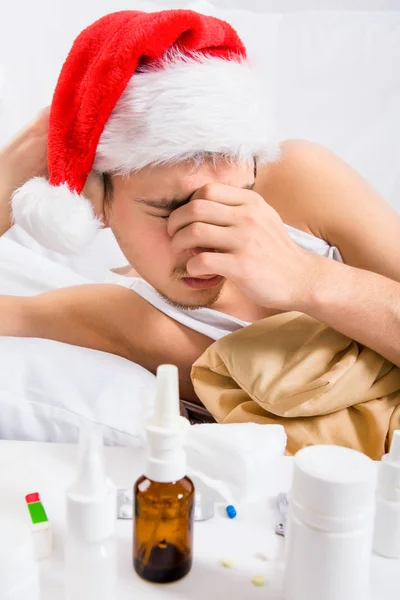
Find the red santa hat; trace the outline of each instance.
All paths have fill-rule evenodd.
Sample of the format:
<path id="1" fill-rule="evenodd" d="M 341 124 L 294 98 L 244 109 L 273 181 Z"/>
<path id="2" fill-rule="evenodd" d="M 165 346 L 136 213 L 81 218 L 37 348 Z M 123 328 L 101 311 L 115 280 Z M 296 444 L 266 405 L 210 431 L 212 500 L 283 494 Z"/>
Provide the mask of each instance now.
<path id="1" fill-rule="evenodd" d="M 123 11 L 107 15 L 84 30 L 75 41 L 62 69 L 54 94 L 50 114 L 48 149 L 49 179 L 33 178 L 15 192 L 12 203 L 14 221 L 45 246 L 60 252 L 77 252 L 91 241 L 102 224 L 94 215 L 91 203 L 81 194 L 90 172 L 129 173 L 150 165 L 167 164 L 210 154 L 221 155 L 236 161 L 274 160 L 278 153 L 278 145 L 273 137 L 260 80 L 247 61 L 245 48 L 233 28 L 226 22 L 188 10 L 167 10 L 154 13 Z"/>

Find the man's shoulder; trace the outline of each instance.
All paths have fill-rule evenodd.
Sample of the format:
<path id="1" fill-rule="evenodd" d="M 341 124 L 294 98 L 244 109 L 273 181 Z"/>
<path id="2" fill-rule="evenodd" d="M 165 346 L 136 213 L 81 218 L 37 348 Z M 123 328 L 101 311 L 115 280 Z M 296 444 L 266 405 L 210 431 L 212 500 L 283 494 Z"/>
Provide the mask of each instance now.
<path id="1" fill-rule="evenodd" d="M 331 216 L 331 212 L 334 208 L 326 200 L 340 194 L 340 188 L 350 179 L 359 177 L 349 165 L 327 148 L 315 142 L 298 139 L 292 139 L 281 142 L 281 154 L 277 161 L 260 166 L 255 189 L 278 213 L 284 222 L 292 226 L 321 237 L 327 222 Z"/>
<path id="2" fill-rule="evenodd" d="M 325 146 L 313 141 L 302 139 L 287 139 L 280 142 L 280 152 L 276 161 L 260 166 L 260 173 L 261 177 L 265 176 L 269 172 L 271 176 L 291 176 L 295 175 L 299 169 L 307 165 L 309 166 L 318 165 L 320 167 L 333 162 L 340 162 L 344 164 L 342 160 L 329 149 Z"/>

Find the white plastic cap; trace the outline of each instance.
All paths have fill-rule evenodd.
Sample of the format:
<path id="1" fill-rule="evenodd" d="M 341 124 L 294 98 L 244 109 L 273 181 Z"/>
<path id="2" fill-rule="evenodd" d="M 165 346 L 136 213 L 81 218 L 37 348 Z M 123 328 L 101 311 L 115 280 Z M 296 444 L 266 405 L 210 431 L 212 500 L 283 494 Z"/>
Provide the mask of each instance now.
<path id="1" fill-rule="evenodd" d="M 76 480 L 69 489 L 67 495 L 67 533 L 84 542 L 89 543 L 104 540 L 112 536 L 115 530 L 117 511 L 117 492 L 113 483 L 105 474 L 103 442 L 100 430 L 94 426 L 89 425 L 82 428 L 80 436 L 78 470 Z"/>
<path id="2" fill-rule="evenodd" d="M 185 436 L 189 422 L 180 415 L 179 383 L 177 366 L 172 365 L 160 365 L 157 370 L 157 392 L 154 413 L 146 427 L 147 445 L 147 457 L 145 471 L 145 476 L 152 481 L 165 483 L 181 480 L 186 474 L 186 454 L 184 448 Z"/>
<path id="3" fill-rule="evenodd" d="M 393 434 L 392 440 L 389 453 L 383 456 L 379 467 L 378 488 L 378 493 L 386 499 L 394 501 L 400 501 L 400 430 L 396 430 Z"/>
<path id="4" fill-rule="evenodd" d="M 327 445 L 318 445 L 304 448 L 295 455 L 293 481 L 290 502 L 294 502 L 305 510 L 308 515 L 317 515 L 323 519 L 339 518 L 346 519 L 357 519 L 373 510 L 376 479 L 376 469 L 372 460 L 362 453 L 343 447 Z"/>

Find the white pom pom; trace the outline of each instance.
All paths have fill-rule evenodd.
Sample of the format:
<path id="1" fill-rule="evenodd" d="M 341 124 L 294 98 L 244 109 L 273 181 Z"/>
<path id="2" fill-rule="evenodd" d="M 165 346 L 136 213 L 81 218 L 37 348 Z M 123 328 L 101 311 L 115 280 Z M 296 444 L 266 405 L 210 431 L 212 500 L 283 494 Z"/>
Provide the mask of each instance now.
<path id="1" fill-rule="evenodd" d="M 69 189 L 67 184 L 52 186 L 45 178 L 37 177 L 30 180 L 14 192 L 12 199 L 12 211 L 13 221 L 20 226 L 43 246 L 61 253 L 77 253 L 93 240 L 97 232 L 102 226 L 101 220 L 95 217 L 92 205 L 85 197 Z"/>

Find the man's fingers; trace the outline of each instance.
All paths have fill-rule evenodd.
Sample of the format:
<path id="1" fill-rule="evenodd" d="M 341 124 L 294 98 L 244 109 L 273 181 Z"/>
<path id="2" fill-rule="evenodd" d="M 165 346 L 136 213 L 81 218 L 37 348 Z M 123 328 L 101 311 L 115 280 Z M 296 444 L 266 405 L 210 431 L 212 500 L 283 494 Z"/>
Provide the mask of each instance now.
<path id="1" fill-rule="evenodd" d="M 181 207 L 172 212 L 168 219 L 168 234 L 172 237 L 180 230 L 190 224 L 195 222 L 206 223 L 223 227 L 231 226 L 235 220 L 235 214 L 229 206 L 221 204 L 217 202 L 199 199 L 196 199 Z"/>
<path id="2" fill-rule="evenodd" d="M 198 189 L 191 197 L 191 202 L 197 199 L 210 200 L 222 204 L 233 206 L 239 206 L 251 202 L 258 201 L 259 197 L 254 191 L 247 189 L 239 188 L 219 183 L 214 182 L 205 185 Z"/>
<path id="3" fill-rule="evenodd" d="M 236 237 L 229 234 L 230 228 L 223 227 L 197 222 L 189 225 L 178 231 L 172 239 L 172 247 L 177 252 L 181 252 L 189 249 L 202 248 L 208 248 L 226 252 L 234 250 L 236 246 Z"/>
<path id="4" fill-rule="evenodd" d="M 50 106 L 46 106 L 46 107 L 41 108 L 36 115 L 34 121 L 41 124 L 44 128 L 48 130 L 50 111 Z"/>
<path id="5" fill-rule="evenodd" d="M 187 271 L 190 277 L 203 277 L 209 275 L 219 275 L 229 279 L 231 278 L 232 270 L 232 261 L 234 261 L 234 257 L 229 253 L 209 252 L 203 252 L 188 260 L 186 267 Z"/>

